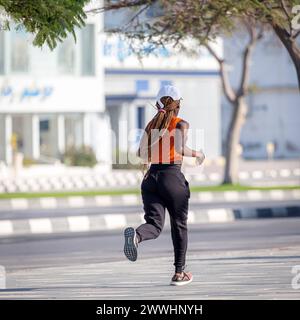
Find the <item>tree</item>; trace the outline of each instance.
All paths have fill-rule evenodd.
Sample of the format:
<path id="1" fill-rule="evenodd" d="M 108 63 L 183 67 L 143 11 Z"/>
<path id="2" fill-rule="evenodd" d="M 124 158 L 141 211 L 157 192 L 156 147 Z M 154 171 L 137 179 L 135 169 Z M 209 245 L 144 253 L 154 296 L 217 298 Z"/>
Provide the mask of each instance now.
<path id="1" fill-rule="evenodd" d="M 251 18 L 258 22 L 271 26 L 278 37 L 287 50 L 294 64 L 297 73 L 299 90 L 300 90 L 300 48 L 297 40 L 300 34 L 300 5 L 299 0 L 188 0 L 122 0 L 118 1 L 108 0 L 102 8 L 94 9 L 94 12 L 101 11 L 115 10 L 122 8 L 134 8 L 137 12 L 132 21 L 138 23 L 129 30 L 123 30 L 128 38 L 133 36 L 142 39 L 146 38 L 141 34 L 145 31 L 147 40 L 150 42 L 157 37 L 161 40 L 159 44 L 165 43 L 169 40 L 177 44 L 188 35 L 199 38 L 203 43 L 217 36 L 221 32 L 229 32 L 233 30 L 236 19 L 245 18 Z M 147 9 L 154 6 L 161 7 L 160 15 L 150 23 L 147 22 L 142 25 L 138 20 L 138 16 Z M 120 30 L 112 30 L 112 32 L 119 32 Z"/>
<path id="2" fill-rule="evenodd" d="M 298 78 L 299 89 L 300 91 L 300 49 L 296 40 L 300 33 L 299 23 L 299 0 L 183 0 L 105 0 L 105 5 L 101 7 L 94 7 L 85 11 L 83 7 L 91 1 L 89 0 L 7 0 L 0 0 L 0 14 L 8 16 L 2 27 L 9 28 L 9 20 L 15 22 L 18 28 L 24 27 L 27 32 L 35 34 L 34 45 L 41 46 L 45 43 L 53 50 L 56 46 L 58 41 L 63 41 L 67 36 L 67 32 L 72 33 L 75 39 L 74 27 L 81 27 L 85 25 L 84 21 L 87 12 L 100 12 L 125 8 L 131 8 L 138 11 L 134 18 L 138 18 L 139 14 L 149 7 L 156 5 L 162 8 L 161 11 L 166 19 L 165 23 L 159 21 L 150 28 L 152 35 L 168 30 L 174 21 L 179 22 L 178 27 L 182 29 L 183 33 L 189 31 L 194 34 L 196 32 L 198 37 L 207 40 L 215 35 L 213 31 L 216 26 L 221 26 L 225 30 L 230 30 L 233 26 L 234 17 L 239 18 L 243 16 L 251 17 L 258 21 L 270 24 L 281 41 L 288 51 L 295 66 Z M 177 34 L 177 39 L 181 38 Z"/>
<path id="3" fill-rule="evenodd" d="M 249 90 L 249 79 L 251 56 L 256 44 L 263 36 L 263 28 L 257 28 L 256 24 L 253 20 L 245 19 L 241 22 L 245 27 L 248 35 L 248 39 L 242 53 L 242 72 L 238 87 L 234 90 L 230 83 L 226 67 L 226 61 L 218 56 L 215 50 L 208 44 L 204 45 L 212 55 L 218 62 L 220 67 L 220 71 L 223 90 L 226 98 L 232 107 L 232 114 L 229 125 L 225 142 L 225 166 L 223 184 L 234 183 L 238 182 L 238 155 L 237 153 L 240 135 L 242 127 L 246 119 L 248 108 L 247 104 L 245 100 Z"/>
<path id="4" fill-rule="evenodd" d="M 196 39 L 200 45 L 205 45 L 218 62 L 220 66 L 221 78 L 224 94 L 233 107 L 232 116 L 227 134 L 225 156 L 226 160 L 223 183 L 237 182 L 237 166 L 238 162 L 237 147 L 241 129 L 247 113 L 247 106 L 245 100 L 248 88 L 249 63 L 254 46 L 263 34 L 256 31 L 255 22 L 271 26 L 288 51 L 294 63 L 297 73 L 300 87 L 300 54 L 296 39 L 299 35 L 300 31 L 295 30 L 295 26 L 292 22 L 292 8 L 297 4 L 297 0 L 268 0 L 264 1 L 256 0 L 241 1 L 233 0 L 142 0 L 130 1 L 126 0 L 118 1 L 107 0 L 104 6 L 100 11 L 113 10 L 124 8 L 134 8 L 135 12 L 127 25 L 110 31 L 124 34 L 128 40 L 138 39 L 150 43 L 154 47 L 171 43 L 183 50 L 188 50 L 185 45 L 185 39 L 190 38 Z M 250 37 L 243 53 L 243 67 L 239 87 L 235 91 L 230 85 L 227 74 L 225 61 L 218 57 L 208 43 L 220 35 L 225 35 L 235 30 L 236 23 L 242 22 L 246 25 Z M 156 8 L 156 13 L 152 19 L 138 18 L 149 8 Z"/>
<path id="5" fill-rule="evenodd" d="M 208 45 L 209 41 L 213 41 L 217 36 L 227 34 L 234 30 L 238 21 L 254 21 L 270 25 L 288 51 L 296 68 L 300 88 L 300 50 L 297 41 L 300 31 L 297 23 L 291 23 L 297 17 L 293 7 L 299 4 L 299 0 L 166 0 L 105 0 L 104 5 L 84 11 L 84 7 L 88 0 L 13 0 L 0 0 L 0 9 L 21 27 L 25 27 L 26 31 L 36 34 L 34 44 L 40 46 L 46 42 L 50 48 L 55 48 L 57 41 L 61 41 L 67 36 L 67 32 L 72 32 L 75 38 L 74 27 L 84 26 L 84 19 L 89 12 L 94 13 L 124 8 L 132 10 L 132 16 L 128 24 L 110 31 L 124 34 L 128 40 L 137 39 L 148 42 L 154 48 L 158 45 L 164 46 L 171 43 L 183 50 L 189 51 L 184 40 L 192 38 L 198 41 L 199 45 Z M 234 165 L 236 142 L 239 136 L 242 121 L 240 115 L 245 115 L 244 98 L 247 92 L 248 63 L 255 44 L 259 37 L 252 32 L 254 43 L 249 42 L 244 52 L 244 70 L 239 89 L 234 92 L 226 81 L 225 64 L 219 57 L 215 56 L 220 65 L 223 87 L 225 95 L 234 106 L 233 116 L 228 134 L 226 156 L 227 160 L 224 178 L 224 182 L 235 181 Z M 155 14 L 150 19 L 139 19 L 147 9 L 155 9 Z M 227 89 L 223 86 L 227 83 Z M 237 103 L 241 107 L 236 107 Z"/>
<path id="6" fill-rule="evenodd" d="M 221 26 L 225 30 L 230 30 L 233 26 L 234 17 L 239 18 L 243 16 L 251 17 L 258 21 L 270 24 L 281 41 L 288 51 L 295 66 L 300 90 L 300 49 L 296 40 L 300 33 L 299 23 L 299 0 L 183 0 L 105 0 L 105 5 L 101 7 L 95 7 L 84 12 L 84 6 L 90 2 L 89 0 L 7 0 L 0 0 L 0 14 L 6 14 L 7 18 L 2 27 L 9 28 L 9 20 L 15 22 L 18 28 L 24 28 L 28 32 L 35 34 L 34 45 L 41 46 L 46 42 L 51 49 L 56 47 L 58 41 L 63 41 L 67 36 L 67 32 L 72 33 L 75 39 L 74 27 L 83 27 L 87 12 L 100 12 L 125 8 L 131 8 L 138 11 L 134 18 L 138 18 L 138 15 L 151 6 L 156 5 L 162 8 L 166 22 L 159 21 L 150 28 L 152 35 L 168 30 L 174 22 L 179 22 L 178 26 L 185 35 L 188 30 L 193 34 L 197 33 L 197 37 L 207 40 L 214 35 L 215 26 Z M 177 40 L 181 36 L 177 34 Z M 298 9 L 293 12 L 293 8 Z"/>
<path id="7" fill-rule="evenodd" d="M 133 40 L 137 38 L 152 43 L 154 48 L 158 45 L 164 46 L 168 43 L 172 42 L 183 50 L 189 51 L 189 47 L 186 46 L 185 39 L 192 37 L 196 42 L 200 46 L 204 45 L 219 64 L 222 86 L 225 96 L 232 107 L 232 113 L 226 139 L 225 158 L 225 166 L 223 183 L 234 183 L 238 182 L 238 156 L 237 152 L 241 130 L 246 118 L 248 107 L 246 101 L 246 96 L 248 92 L 249 82 L 250 62 L 252 53 L 257 42 L 262 38 L 263 32 L 263 27 L 258 25 L 252 17 L 244 17 L 236 18 L 228 24 L 227 19 L 223 20 L 223 18 L 218 16 L 225 9 L 221 6 L 221 11 L 209 16 L 199 11 L 199 1 L 188 0 L 178 6 L 172 5 L 167 2 L 168 10 L 162 10 L 161 6 L 156 5 L 156 17 L 151 22 L 144 19 L 132 25 L 127 29 L 121 28 L 121 31 L 116 28 L 113 32 L 125 32 L 125 34 L 129 39 Z M 213 38 L 222 33 L 224 23 L 229 30 L 234 30 L 236 24 L 240 30 L 243 26 L 248 37 L 242 53 L 242 72 L 237 90 L 233 88 L 229 80 L 226 62 L 220 57 L 207 40 L 209 37 Z M 136 11 L 130 20 L 134 21 L 135 17 L 151 5 L 151 1 L 150 1 L 140 10 Z M 198 10 L 199 18 L 197 21 L 193 13 Z M 212 24 L 211 19 L 219 23 Z M 143 45 L 138 53 L 143 52 Z M 229 9 L 229 3 L 225 4 Z M 205 23 L 206 20 L 211 23 Z"/>
<path id="8" fill-rule="evenodd" d="M 88 0 L 21 0 L 0 0 L 0 13 L 6 17 L 4 22 L 2 22 L 2 28 L 9 29 L 12 23 L 14 23 L 17 29 L 24 28 L 26 32 L 32 33 L 35 35 L 33 44 L 40 47 L 45 43 L 52 49 L 56 47 L 58 41 L 63 41 L 69 33 L 73 34 L 74 39 L 76 40 L 74 29 L 76 27 L 83 27 L 85 24 L 86 13 L 84 11 L 84 6 L 90 1 Z"/>

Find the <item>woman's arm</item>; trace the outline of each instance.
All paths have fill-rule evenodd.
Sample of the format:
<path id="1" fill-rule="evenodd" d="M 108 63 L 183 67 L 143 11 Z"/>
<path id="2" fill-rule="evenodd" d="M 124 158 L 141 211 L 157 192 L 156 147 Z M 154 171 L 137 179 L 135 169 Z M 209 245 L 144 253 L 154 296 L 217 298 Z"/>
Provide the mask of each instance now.
<path id="1" fill-rule="evenodd" d="M 198 163 L 200 164 L 204 161 L 205 157 L 205 156 L 202 150 L 198 151 L 197 151 L 186 146 L 187 136 L 188 131 L 189 127 L 189 123 L 183 120 L 177 124 L 175 132 L 175 147 L 176 151 L 184 156 L 190 157 L 194 157 L 198 158 Z"/>

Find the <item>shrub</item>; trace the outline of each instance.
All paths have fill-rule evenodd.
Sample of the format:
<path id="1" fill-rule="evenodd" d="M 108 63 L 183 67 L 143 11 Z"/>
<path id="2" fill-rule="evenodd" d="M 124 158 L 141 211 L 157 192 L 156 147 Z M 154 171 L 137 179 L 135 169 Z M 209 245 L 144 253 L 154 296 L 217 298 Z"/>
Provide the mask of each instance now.
<path id="1" fill-rule="evenodd" d="M 79 148 L 75 148 L 75 146 L 67 148 L 67 149 L 63 155 L 63 161 L 66 165 L 73 166 L 85 166 L 92 167 L 97 164 L 97 160 L 94 152 L 92 148 L 88 146 L 82 146 Z"/>

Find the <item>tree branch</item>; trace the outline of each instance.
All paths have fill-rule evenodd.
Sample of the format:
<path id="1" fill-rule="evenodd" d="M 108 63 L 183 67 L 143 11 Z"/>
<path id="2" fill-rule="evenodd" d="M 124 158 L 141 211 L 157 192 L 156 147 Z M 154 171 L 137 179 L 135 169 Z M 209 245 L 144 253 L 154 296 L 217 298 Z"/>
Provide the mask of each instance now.
<path id="1" fill-rule="evenodd" d="M 238 90 L 237 95 L 238 97 L 243 96 L 246 92 L 248 84 L 250 71 L 250 60 L 253 48 L 255 45 L 258 39 L 262 37 L 262 31 L 259 32 L 261 33 L 257 33 L 255 25 L 251 25 L 251 23 L 245 22 L 250 36 L 250 39 L 245 49 L 243 54 L 242 69 L 242 74 L 240 82 L 240 86 Z"/>
<path id="2" fill-rule="evenodd" d="M 299 90 L 300 90 L 300 49 L 296 41 L 291 39 L 291 38 L 288 32 L 283 28 L 276 24 L 273 24 L 273 28 L 275 32 L 289 53 L 290 56 L 295 66 L 297 74 Z"/>
<path id="3" fill-rule="evenodd" d="M 291 22 L 290 14 L 288 12 L 288 8 L 287 10 L 286 4 L 284 0 L 280 0 L 280 5 L 283 11 L 287 18 L 288 24 L 289 22 L 290 35 L 292 35 L 292 30 L 293 30 Z"/>
<path id="4" fill-rule="evenodd" d="M 158 0 L 122 0 L 115 3 L 104 5 L 104 6 L 99 8 L 95 8 L 85 11 L 86 14 L 91 13 L 100 13 L 106 11 L 115 10 L 123 8 L 127 8 L 140 6 L 148 4 L 150 5 L 156 2 Z"/>
<path id="5" fill-rule="evenodd" d="M 216 52 L 207 44 L 205 44 L 205 46 L 211 55 L 216 59 L 220 66 L 220 70 L 222 85 L 224 93 L 229 102 L 233 104 L 236 99 L 236 95 L 230 84 L 227 72 L 225 69 L 225 64 L 224 60 L 219 57 L 218 56 Z"/>
<path id="6" fill-rule="evenodd" d="M 125 31 L 129 25 L 130 27 L 130 25 L 134 20 L 135 19 L 141 14 L 151 6 L 151 3 L 148 3 L 148 4 L 142 7 L 128 22 L 124 27 Z"/>
<path id="7" fill-rule="evenodd" d="M 292 39 L 295 40 L 300 34 L 300 30 L 296 32 L 296 33 L 292 35 Z"/>

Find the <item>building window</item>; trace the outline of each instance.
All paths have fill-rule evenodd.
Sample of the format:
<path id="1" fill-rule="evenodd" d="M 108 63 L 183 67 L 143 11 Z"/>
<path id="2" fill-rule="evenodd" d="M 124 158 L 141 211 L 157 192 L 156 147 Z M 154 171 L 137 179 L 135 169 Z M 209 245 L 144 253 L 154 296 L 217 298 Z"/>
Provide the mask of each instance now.
<path id="1" fill-rule="evenodd" d="M 5 55 L 4 50 L 4 31 L 0 31 L 0 74 L 4 74 L 4 53 Z"/>
<path id="2" fill-rule="evenodd" d="M 135 84 L 136 88 L 136 92 L 145 91 L 147 91 L 149 88 L 149 84 L 148 80 L 136 80 Z"/>
<path id="3" fill-rule="evenodd" d="M 138 106 L 137 109 L 137 129 L 144 129 L 145 125 L 145 107 L 143 106 Z"/>
<path id="4" fill-rule="evenodd" d="M 29 46 L 25 31 L 15 31 L 15 30 L 11 32 L 11 71 L 17 73 L 23 73 L 28 72 L 29 66 Z"/>
<path id="5" fill-rule="evenodd" d="M 49 131 L 49 120 L 40 120 L 40 131 Z"/>
<path id="6" fill-rule="evenodd" d="M 94 39 L 95 32 L 95 28 L 94 24 L 87 24 L 82 30 L 82 65 L 81 69 L 82 71 L 82 75 L 84 75 L 91 76 L 95 74 L 95 37 Z"/>
<path id="7" fill-rule="evenodd" d="M 60 74 L 74 74 L 75 70 L 75 43 L 73 37 L 69 36 L 59 44 L 58 51 L 58 70 Z"/>

